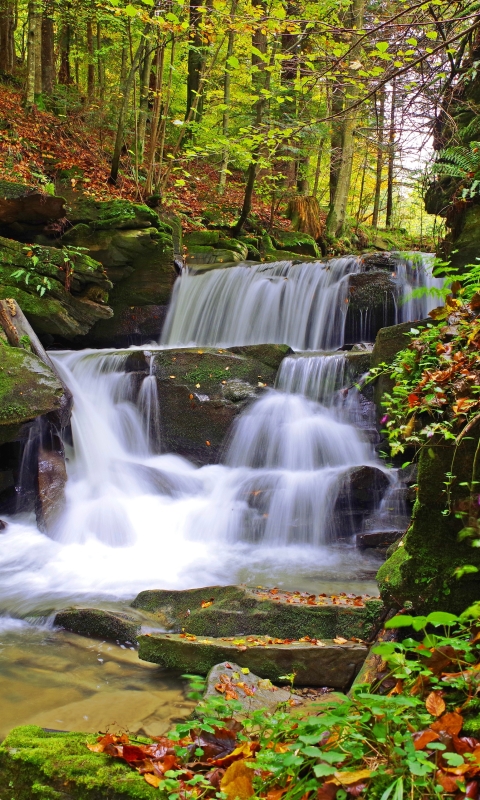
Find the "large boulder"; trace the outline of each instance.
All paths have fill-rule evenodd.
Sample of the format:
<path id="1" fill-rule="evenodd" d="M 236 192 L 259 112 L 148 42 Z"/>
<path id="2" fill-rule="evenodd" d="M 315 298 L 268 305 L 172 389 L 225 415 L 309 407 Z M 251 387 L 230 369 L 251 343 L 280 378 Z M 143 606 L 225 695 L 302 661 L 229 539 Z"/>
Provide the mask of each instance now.
<path id="1" fill-rule="evenodd" d="M 226 661 L 213 666 L 207 676 L 207 683 L 204 695 L 204 699 L 211 697 L 218 697 L 227 691 L 242 705 L 242 713 L 247 714 L 260 709 L 265 709 L 271 712 L 275 710 L 279 704 L 287 703 L 291 700 L 296 699 L 288 689 L 275 687 L 269 679 L 261 678 L 240 665 Z"/>
<path id="2" fill-rule="evenodd" d="M 411 332 L 415 325 L 410 322 L 406 322 L 395 325 L 380 328 L 376 336 L 374 345 L 371 356 L 371 367 L 374 368 L 378 367 L 382 364 L 391 364 L 397 354 L 408 346 L 413 334 Z M 381 413 L 381 401 L 384 394 L 391 392 L 394 384 L 393 380 L 387 375 L 381 375 L 375 380 L 374 395 L 375 401 L 377 405 L 379 413 Z M 431 324 L 432 320 L 425 320 L 414 324 L 425 325 L 427 322 Z"/>
<path id="3" fill-rule="evenodd" d="M 55 613 L 54 625 L 80 635 L 124 644 L 135 645 L 137 641 L 137 636 L 141 628 L 141 622 L 134 615 L 119 611 L 110 611 L 102 609 L 88 608 L 68 608 Z"/>
<path id="4" fill-rule="evenodd" d="M 271 236 L 275 249 L 281 251 L 288 251 L 293 254 L 306 256 L 317 259 L 321 257 L 321 252 L 314 238 L 308 234 L 298 231 L 287 231 L 280 229 L 274 229 Z"/>
<path id="5" fill-rule="evenodd" d="M 457 446 L 432 439 L 428 447 L 420 448 L 417 497 L 413 510 L 412 522 L 391 556 L 380 569 L 377 578 L 383 599 L 388 606 L 402 607 L 407 603 L 411 603 L 415 612 L 422 613 L 440 609 L 459 614 L 480 597 L 480 550 L 470 545 L 468 538 L 459 539 L 459 533 L 464 524 L 456 515 L 455 510 L 468 507 L 469 486 L 474 466 L 480 433 L 480 426 L 478 422 Z M 445 486 L 446 474 L 456 473 L 450 487 L 448 509 Z M 468 571 L 460 578 L 455 571 L 466 566 L 472 567 L 477 571 Z"/>
<path id="6" fill-rule="evenodd" d="M 174 239 L 172 225 L 160 219 L 157 213 L 147 206 L 123 200 L 99 201 L 82 198 L 73 203 L 67 217 L 72 226 L 63 235 L 60 243 L 86 249 L 90 256 L 102 264 L 113 286 L 109 295 L 109 302 L 114 312 L 112 318 L 98 323 L 84 342 L 93 346 L 126 346 L 159 337 L 175 276 L 174 263 Z"/>
<path id="7" fill-rule="evenodd" d="M 24 236 L 29 232 L 41 230 L 49 224 L 65 217 L 66 213 L 65 201 L 63 197 L 53 196 L 37 188 L 18 183 L 1 180 L 0 185 L 0 232 L 4 235 L 16 238 Z"/>
<path id="8" fill-rule="evenodd" d="M 64 341 L 71 341 L 86 334 L 98 320 L 111 318 L 113 312 L 108 305 L 108 295 L 111 285 L 101 264 L 82 253 L 72 255 L 73 270 L 70 276 L 70 288 L 66 289 L 65 253 L 57 248 L 35 245 L 34 251 L 16 241 L 0 237 L 0 299 L 12 298 L 17 301 L 36 333 L 41 337 L 54 337 Z"/>
<path id="9" fill-rule="evenodd" d="M 156 614 L 160 614 L 173 630 L 184 630 L 190 634 L 216 636 L 254 635 L 258 634 L 297 639 L 307 636 L 333 639 L 337 637 L 367 639 L 373 638 L 383 610 L 382 604 L 378 598 L 341 596 L 333 598 L 275 590 L 254 589 L 243 586 L 216 586 L 181 591 L 169 590 L 153 590 L 141 592 L 132 603 L 132 607 Z"/>
<path id="10" fill-rule="evenodd" d="M 204 348 L 196 349 L 165 350 L 152 354 L 161 410 L 162 445 L 167 450 L 184 456 L 199 464 L 213 463 L 217 461 L 227 432 L 234 418 L 245 405 L 267 386 L 273 386 L 279 361 L 290 349 L 286 346 L 273 345 L 241 349 L 241 353 Z"/>
<path id="11" fill-rule="evenodd" d="M 221 661 L 235 662 L 242 668 L 247 668 L 261 677 L 277 682 L 287 675 L 294 673 L 296 685 L 333 687 L 344 690 L 350 685 L 365 659 L 368 652 L 367 645 L 344 641 L 338 644 L 332 641 L 292 641 L 284 642 L 261 636 L 228 639 L 228 637 L 217 639 L 211 637 L 199 639 L 195 636 L 184 634 L 147 634 L 139 637 L 139 657 L 144 660 L 159 664 L 166 668 L 180 670 L 187 673 L 205 675 L 209 673 L 210 669 Z"/>

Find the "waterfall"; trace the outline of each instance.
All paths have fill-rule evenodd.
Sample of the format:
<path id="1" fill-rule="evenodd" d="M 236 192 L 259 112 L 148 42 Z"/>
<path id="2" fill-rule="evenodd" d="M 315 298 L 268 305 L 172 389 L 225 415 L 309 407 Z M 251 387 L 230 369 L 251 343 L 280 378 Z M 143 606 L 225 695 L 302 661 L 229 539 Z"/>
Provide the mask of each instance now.
<path id="1" fill-rule="evenodd" d="M 360 270 L 362 265 L 357 257 L 349 256 L 328 261 L 294 264 L 288 261 L 214 270 L 201 275 L 194 275 L 188 272 L 177 279 L 161 342 L 166 346 L 210 345 L 223 347 L 262 343 L 288 344 L 297 350 L 333 350 L 342 345 L 347 310 L 348 288 L 348 276 Z"/>
<path id="2" fill-rule="evenodd" d="M 326 261 L 295 264 L 287 261 L 249 266 L 242 265 L 210 271 L 199 275 L 186 271 L 177 279 L 161 339 L 162 344 L 169 347 L 194 345 L 227 347 L 237 345 L 272 343 L 288 344 L 295 350 L 334 350 L 344 345 L 349 295 L 349 276 L 362 272 L 364 268 L 361 258 L 349 256 Z M 392 288 L 385 294 L 383 318 L 376 327 L 421 319 L 438 303 L 438 298 L 431 294 L 412 298 L 412 292 L 423 287 L 429 292 L 441 288 L 442 280 L 433 278 L 431 272 L 433 256 L 418 253 L 407 257 L 393 253 L 395 271 L 391 274 Z M 361 310 L 356 326 L 358 342 L 372 338 L 371 313 Z M 389 309 L 394 304 L 393 316 Z"/>

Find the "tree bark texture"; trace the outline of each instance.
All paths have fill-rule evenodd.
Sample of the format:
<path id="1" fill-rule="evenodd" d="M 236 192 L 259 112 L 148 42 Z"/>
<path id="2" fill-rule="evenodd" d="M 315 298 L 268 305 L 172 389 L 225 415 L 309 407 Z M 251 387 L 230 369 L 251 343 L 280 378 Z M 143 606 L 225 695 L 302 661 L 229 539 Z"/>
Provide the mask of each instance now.
<path id="1" fill-rule="evenodd" d="M 0 0 L 0 72 L 6 74 L 13 74 L 16 65 L 14 35 L 16 27 L 16 9 L 14 0 Z"/>
<path id="2" fill-rule="evenodd" d="M 376 164 L 376 175 L 374 199 L 374 205 L 372 219 L 372 227 L 377 228 L 378 224 L 380 207 L 382 176 L 384 153 L 384 138 L 385 116 L 385 87 L 381 86 L 377 120 L 377 130 L 378 144 Z"/>

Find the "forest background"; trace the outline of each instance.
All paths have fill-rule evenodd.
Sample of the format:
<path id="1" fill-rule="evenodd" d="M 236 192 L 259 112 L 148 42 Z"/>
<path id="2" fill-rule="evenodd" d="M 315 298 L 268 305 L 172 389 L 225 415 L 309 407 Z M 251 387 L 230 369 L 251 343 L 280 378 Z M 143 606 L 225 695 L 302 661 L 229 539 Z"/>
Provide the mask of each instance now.
<path id="1" fill-rule="evenodd" d="M 96 2 L 92 0 L 0 0 L 0 70 L 3 86 L 0 113 L 1 177 L 52 187 L 53 173 L 73 188 L 103 198 L 114 195 L 164 204 L 194 220 L 230 225 L 239 232 L 252 210 L 268 228 L 299 197 L 309 198 L 318 223 L 317 235 L 325 234 L 328 243 L 342 236 L 344 247 L 369 244 L 366 229 L 405 229 L 422 243 L 443 234 L 436 218 L 424 214 L 423 195 L 432 175 L 427 163 L 433 146 L 441 150 L 440 135 L 453 88 L 475 78 L 478 63 L 473 59 L 480 14 L 477 2 L 342 0 L 214 0 L 182 2 L 151 0 Z"/>

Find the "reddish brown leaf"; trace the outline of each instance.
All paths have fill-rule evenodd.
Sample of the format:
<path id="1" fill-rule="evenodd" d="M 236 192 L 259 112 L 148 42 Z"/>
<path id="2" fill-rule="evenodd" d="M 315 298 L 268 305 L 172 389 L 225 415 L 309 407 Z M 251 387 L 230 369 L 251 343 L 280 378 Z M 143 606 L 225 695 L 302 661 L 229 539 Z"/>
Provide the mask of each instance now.
<path id="1" fill-rule="evenodd" d="M 458 787 L 459 778 L 447 774 L 440 770 L 436 774 L 436 780 L 438 784 L 442 786 L 444 790 L 448 793 L 452 793 L 456 791 Z"/>
<path id="2" fill-rule="evenodd" d="M 445 702 L 443 699 L 441 692 L 432 691 L 428 696 L 425 703 L 426 708 L 429 713 L 436 717 L 441 716 L 445 712 L 446 706 Z"/>
<path id="3" fill-rule="evenodd" d="M 339 787 L 331 782 L 325 782 L 317 791 L 317 800 L 335 800 Z"/>
<path id="4" fill-rule="evenodd" d="M 445 732 L 452 735 L 458 735 L 462 729 L 463 723 L 463 717 L 456 712 L 448 712 L 438 719 L 430 726 L 432 730 L 440 732 Z"/>
<path id="5" fill-rule="evenodd" d="M 430 729 L 428 729 L 414 734 L 413 735 L 415 750 L 422 750 L 430 743 L 438 739 L 440 734 Z"/>

